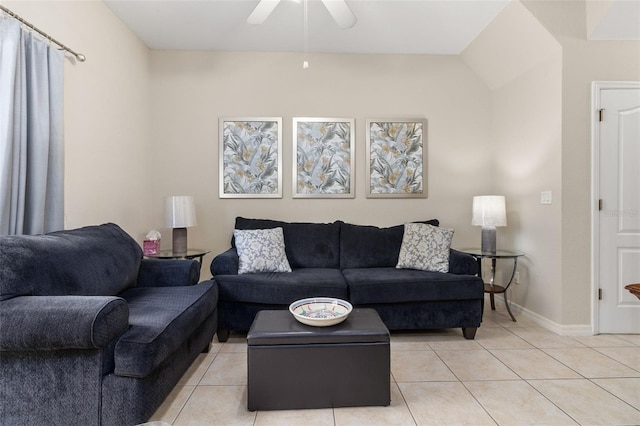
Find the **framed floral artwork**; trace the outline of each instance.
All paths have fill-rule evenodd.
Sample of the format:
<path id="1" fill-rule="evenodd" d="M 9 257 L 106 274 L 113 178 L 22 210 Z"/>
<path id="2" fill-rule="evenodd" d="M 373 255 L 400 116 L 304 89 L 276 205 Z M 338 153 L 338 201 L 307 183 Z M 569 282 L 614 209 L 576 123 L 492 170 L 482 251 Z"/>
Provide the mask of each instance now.
<path id="1" fill-rule="evenodd" d="M 328 118 L 293 118 L 293 197 L 298 198 L 354 198 L 354 134 L 355 130 L 354 119 Z"/>
<path id="2" fill-rule="evenodd" d="M 366 143 L 367 147 L 366 156 L 366 174 L 368 178 L 366 194 L 367 198 L 427 198 L 426 180 L 427 148 L 426 140 L 427 128 L 427 119 L 368 119 L 366 123 Z"/>
<path id="3" fill-rule="evenodd" d="M 219 168 L 220 172 L 219 183 L 219 198 L 282 198 L 282 117 L 233 117 L 219 119 Z"/>

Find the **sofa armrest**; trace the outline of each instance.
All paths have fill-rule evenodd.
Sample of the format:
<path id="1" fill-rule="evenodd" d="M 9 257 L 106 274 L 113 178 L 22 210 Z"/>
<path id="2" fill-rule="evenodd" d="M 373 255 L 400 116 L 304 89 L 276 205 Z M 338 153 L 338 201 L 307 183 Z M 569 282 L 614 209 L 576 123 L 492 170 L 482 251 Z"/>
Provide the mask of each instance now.
<path id="1" fill-rule="evenodd" d="M 106 346 L 114 339 L 128 330 L 129 309 L 126 301 L 122 298 L 110 296 L 19 296 L 0 303 L 0 351 L 40 350 L 85 349 L 101 348 Z"/>
<path id="2" fill-rule="evenodd" d="M 476 275 L 478 272 L 478 265 L 476 259 L 472 256 L 468 254 L 452 249 L 450 249 L 449 266 L 449 272 L 454 274 L 461 275 Z"/>
<path id="3" fill-rule="evenodd" d="M 197 284 L 200 277 L 200 263 L 195 260 L 186 260 L 170 259 L 166 260 L 154 259 L 143 259 L 140 266 L 136 287 L 159 287 L 188 286 Z"/>
<path id="4" fill-rule="evenodd" d="M 239 259 L 236 248 L 231 248 L 226 251 L 218 255 L 213 259 L 211 263 L 210 270 L 213 276 L 220 275 L 237 275 L 239 267 Z"/>

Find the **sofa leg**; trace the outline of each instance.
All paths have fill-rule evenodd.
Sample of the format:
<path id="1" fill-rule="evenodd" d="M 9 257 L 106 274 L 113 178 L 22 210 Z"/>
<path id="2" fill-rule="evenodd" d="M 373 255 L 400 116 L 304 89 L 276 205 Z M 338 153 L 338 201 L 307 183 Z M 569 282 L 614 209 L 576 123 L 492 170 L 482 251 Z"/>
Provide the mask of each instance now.
<path id="1" fill-rule="evenodd" d="M 229 334 L 229 330 L 223 329 L 218 329 L 217 331 L 218 341 L 221 342 L 225 342 L 228 340 Z"/>
<path id="2" fill-rule="evenodd" d="M 463 335 L 465 339 L 473 340 L 475 338 L 476 330 L 477 332 L 477 327 L 462 327 L 462 329 Z"/>
<path id="3" fill-rule="evenodd" d="M 211 348 L 211 344 L 210 342 L 203 348 L 202 353 L 209 353 Z"/>

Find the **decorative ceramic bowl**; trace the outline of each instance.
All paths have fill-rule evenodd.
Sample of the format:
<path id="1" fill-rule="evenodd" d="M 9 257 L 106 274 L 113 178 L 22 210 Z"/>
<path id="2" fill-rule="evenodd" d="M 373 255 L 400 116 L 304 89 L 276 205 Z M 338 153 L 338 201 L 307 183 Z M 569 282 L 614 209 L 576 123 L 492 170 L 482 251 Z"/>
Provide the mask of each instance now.
<path id="1" fill-rule="evenodd" d="M 345 320 L 352 310 L 352 305 L 348 302 L 340 299 L 321 297 L 298 300 L 289 306 L 289 310 L 293 315 L 295 319 L 304 324 L 312 326 L 322 327 L 335 325 L 340 323 Z"/>

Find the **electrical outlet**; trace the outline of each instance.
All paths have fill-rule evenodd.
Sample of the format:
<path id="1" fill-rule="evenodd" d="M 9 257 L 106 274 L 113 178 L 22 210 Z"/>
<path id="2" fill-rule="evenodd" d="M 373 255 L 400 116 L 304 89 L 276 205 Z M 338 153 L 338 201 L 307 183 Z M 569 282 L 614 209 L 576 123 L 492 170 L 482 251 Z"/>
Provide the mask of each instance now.
<path id="1" fill-rule="evenodd" d="M 520 284 L 520 277 L 519 272 L 516 272 L 514 278 L 514 283 L 517 284 L 515 285 Z"/>

